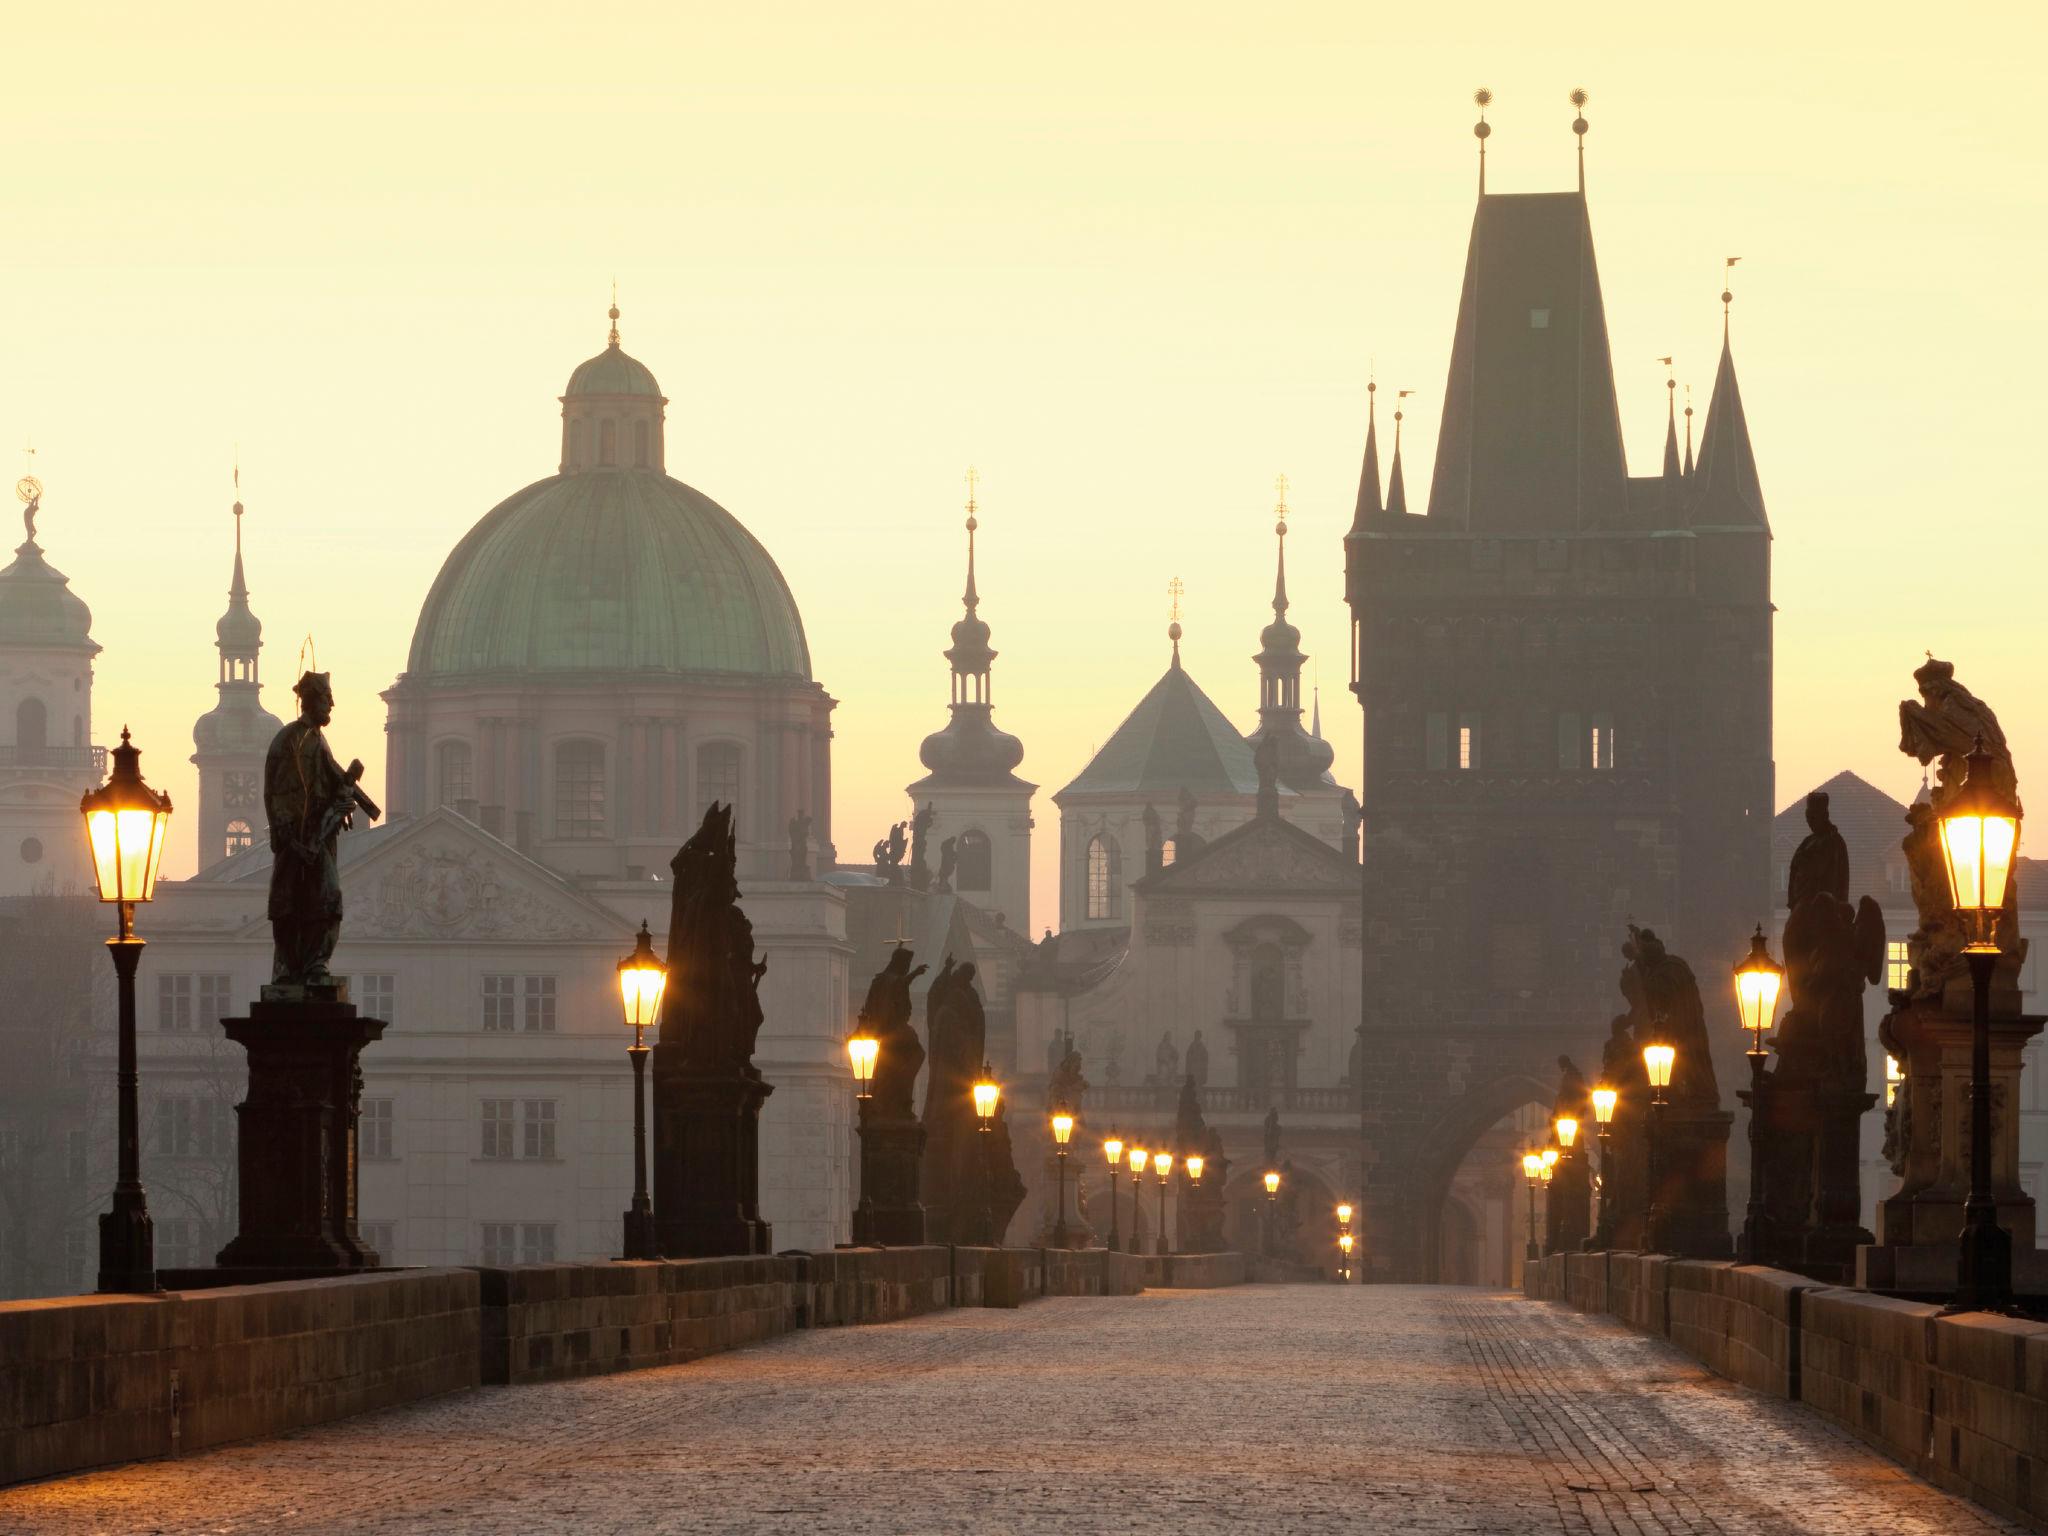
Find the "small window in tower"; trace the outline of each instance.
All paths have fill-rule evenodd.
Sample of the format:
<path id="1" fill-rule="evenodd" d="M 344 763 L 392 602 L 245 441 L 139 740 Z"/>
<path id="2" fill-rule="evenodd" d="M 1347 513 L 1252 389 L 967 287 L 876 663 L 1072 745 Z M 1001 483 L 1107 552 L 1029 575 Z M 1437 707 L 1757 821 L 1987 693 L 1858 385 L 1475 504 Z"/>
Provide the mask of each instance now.
<path id="1" fill-rule="evenodd" d="M 1533 330 L 1549 329 L 1551 311 L 1547 308 L 1531 308 L 1529 312 L 1529 327 Z"/>
<path id="2" fill-rule="evenodd" d="M 1614 729 L 1611 715 L 1597 712 L 1592 718 L 1589 736 L 1589 766 L 1598 771 L 1611 771 L 1615 766 L 1615 746 Z"/>
<path id="3" fill-rule="evenodd" d="M 467 742 L 456 740 L 441 743 L 437 749 L 438 805 L 456 808 L 474 799 L 471 752 Z"/>
<path id="4" fill-rule="evenodd" d="M 555 836 L 571 840 L 597 840 L 605 835 L 606 813 L 605 752 L 600 742 L 572 741 L 559 744 L 555 756 Z"/>
<path id="5" fill-rule="evenodd" d="M 1457 767 L 1461 770 L 1474 770 L 1480 766 L 1480 728 L 1478 715 L 1473 712 L 1460 713 L 1457 746 Z"/>
<path id="6" fill-rule="evenodd" d="M 700 816 L 714 801 L 735 807 L 741 787 L 742 766 L 741 749 L 737 744 L 726 742 L 712 742 L 700 746 L 697 755 L 697 801 Z"/>
<path id="7" fill-rule="evenodd" d="M 956 849 L 957 865 L 955 879 L 957 889 L 963 892 L 987 893 L 992 889 L 992 846 L 988 835 L 977 829 L 962 833 Z"/>
<path id="8" fill-rule="evenodd" d="M 225 830 L 224 855 L 230 857 L 254 845 L 253 828 L 247 820 L 236 819 L 228 822 Z"/>
<path id="9" fill-rule="evenodd" d="M 636 467 L 645 468 L 649 466 L 649 425 L 646 420 L 635 422 L 634 433 L 635 461 Z"/>
<path id="10" fill-rule="evenodd" d="M 1163 842 L 1161 848 L 1161 868 L 1170 867 L 1175 863 L 1177 856 L 1177 837 L 1168 837 Z"/>
<path id="11" fill-rule="evenodd" d="M 616 421 L 607 417 L 600 425 L 599 448 L 599 463 L 612 466 L 616 461 Z"/>
<path id="12" fill-rule="evenodd" d="M 15 744 L 18 749 L 30 752 L 40 752 L 47 748 L 47 708 L 40 698 L 30 697 L 22 700 L 17 707 Z"/>
<path id="13" fill-rule="evenodd" d="M 1086 915 L 1089 920 L 1109 919 L 1117 915 L 1117 849 L 1113 839 L 1103 833 L 1090 839 L 1086 853 Z"/>

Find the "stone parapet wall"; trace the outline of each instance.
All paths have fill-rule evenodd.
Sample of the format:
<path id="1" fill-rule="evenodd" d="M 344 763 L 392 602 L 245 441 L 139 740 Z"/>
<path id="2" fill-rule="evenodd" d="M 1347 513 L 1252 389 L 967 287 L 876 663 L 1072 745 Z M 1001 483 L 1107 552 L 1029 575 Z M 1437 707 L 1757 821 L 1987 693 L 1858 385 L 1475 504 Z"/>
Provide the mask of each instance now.
<path id="1" fill-rule="evenodd" d="M 1760 1267 L 1616 1252 L 1607 1256 L 1605 1298 L 1587 1276 L 1592 1255 L 1555 1255 L 1525 1267 L 1525 1295 L 1615 1316 L 1641 1332 L 1663 1336 L 1718 1374 L 1809 1407 L 1926 1479 L 2041 1531 L 2048 1531 L 2048 1324 L 1974 1312 L 1945 1317 L 1937 1306 L 1820 1284 L 1795 1274 Z"/>
<path id="2" fill-rule="evenodd" d="M 131 1296 L 90 1296 L 0 1303 L 0 1484 L 283 1432 L 373 1409 L 469 1388 L 479 1384 L 479 1277 L 469 1270 L 412 1270 L 333 1279 Z"/>

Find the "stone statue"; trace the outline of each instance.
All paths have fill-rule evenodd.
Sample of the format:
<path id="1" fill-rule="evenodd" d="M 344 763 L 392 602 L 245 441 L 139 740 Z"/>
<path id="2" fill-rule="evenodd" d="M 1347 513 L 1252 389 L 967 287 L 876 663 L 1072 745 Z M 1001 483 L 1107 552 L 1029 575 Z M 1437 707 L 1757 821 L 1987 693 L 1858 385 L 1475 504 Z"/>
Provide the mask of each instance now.
<path id="1" fill-rule="evenodd" d="M 1676 1046 L 1677 1054 L 1667 1100 L 1710 1110 L 1718 1106 L 1718 1088 L 1698 985 L 1688 962 L 1669 953 L 1653 930 L 1630 925 L 1630 937 L 1622 949 L 1636 980 L 1640 1002 L 1633 1026 L 1637 1049 L 1658 1041 Z"/>
<path id="2" fill-rule="evenodd" d="M 1173 1144 L 1183 1161 L 1188 1153 L 1204 1149 L 1207 1143 L 1209 1130 L 1201 1109 L 1198 1085 L 1190 1073 L 1182 1081 L 1178 1097 Z"/>
<path id="3" fill-rule="evenodd" d="M 1553 1119 L 1568 1116 L 1579 1120 L 1584 1135 L 1590 1135 L 1594 1129 L 1589 1086 L 1583 1074 L 1568 1055 L 1560 1055 L 1557 1059 L 1560 1076 L 1560 1084 L 1553 1106 Z"/>
<path id="4" fill-rule="evenodd" d="M 1207 1087 L 1209 1072 L 1209 1052 L 1203 1040 L 1201 1030 L 1197 1027 L 1185 1054 L 1185 1068 L 1190 1081 L 1199 1089 Z"/>
<path id="5" fill-rule="evenodd" d="M 893 868 L 899 868 L 904 864 L 908 843 L 906 832 L 907 823 L 897 822 L 892 825 L 886 843 L 886 863 Z"/>
<path id="6" fill-rule="evenodd" d="M 1849 899 L 1849 857 L 1846 842 L 1829 817 L 1830 797 L 1825 791 L 1814 791 L 1806 798 L 1805 817 L 1809 830 L 1791 859 L 1788 884 L 1787 911 L 1797 908 L 1812 895 L 1827 895 L 1840 902 Z"/>
<path id="7" fill-rule="evenodd" d="M 1178 793 L 1174 846 L 1176 862 L 1186 859 L 1203 847 L 1206 841 L 1195 831 L 1195 820 L 1198 808 L 1196 799 L 1186 786 L 1182 786 Z"/>
<path id="8" fill-rule="evenodd" d="M 1883 979 L 1887 937 L 1882 912 L 1868 895 L 1852 907 L 1848 901 L 1849 863 L 1846 843 L 1829 818 L 1828 796 L 1817 792 L 1808 798 L 1806 813 L 1810 831 L 1792 860 L 1788 892 L 1788 913 L 1783 937 L 1788 1005 L 1775 1035 L 1779 1058 L 1773 1081 L 1822 1084 L 1860 1093 L 1865 1080 L 1866 1060 L 1862 996 L 1865 987 Z"/>
<path id="9" fill-rule="evenodd" d="M 679 1063 L 684 1072 L 760 1075 L 751 1062 L 763 1014 L 757 991 L 768 965 L 755 959 L 751 922 L 738 904 L 734 807 L 714 802 L 706 811 L 702 824 L 672 860 L 672 908 L 667 953 L 670 981 L 663 998 L 661 1042 L 680 1046 Z"/>
<path id="10" fill-rule="evenodd" d="M 1991 786 L 2017 799 L 2016 771 L 2005 736 L 1992 709 L 1954 679 L 1954 664 L 1931 657 L 1913 673 L 1921 699 L 1900 702 L 1901 751 L 1924 765 L 1936 765 L 1935 782 L 1926 803 L 1912 805 L 1907 816 L 1909 830 L 1901 845 L 1908 861 L 1919 924 L 1908 943 L 1913 969 L 1909 992 L 1913 998 L 1939 998 L 1951 980 L 1966 970 L 1961 951 L 1970 938 L 1952 907 L 1937 824 L 1943 806 L 1966 775 L 1965 760 L 1979 739 L 1990 760 Z M 2016 976 L 2027 947 L 2016 932 L 2018 877 L 2014 873 L 2001 926 L 2002 967 Z"/>
<path id="11" fill-rule="evenodd" d="M 1279 813 L 1278 781 L 1280 752 L 1277 735 L 1267 733 L 1260 736 L 1253 755 L 1257 778 L 1256 814 L 1261 817 L 1276 817 Z"/>
<path id="12" fill-rule="evenodd" d="M 357 759 L 342 769 L 328 748 L 322 729 L 332 718 L 334 703 L 329 673 L 307 672 L 293 687 L 300 700 L 300 715 L 276 734 L 267 749 L 264 772 L 264 800 L 273 859 L 268 897 L 268 916 L 273 930 L 273 985 L 291 988 L 334 986 L 328 964 L 338 939 L 343 909 L 338 870 L 338 838 L 358 811 L 374 822 L 382 812 L 358 787 L 364 765 Z"/>
<path id="13" fill-rule="evenodd" d="M 1269 1109 L 1263 1124 L 1263 1147 L 1266 1164 L 1269 1169 L 1277 1166 L 1280 1150 L 1281 1128 L 1277 1106 Z"/>
<path id="14" fill-rule="evenodd" d="M 1071 1035 L 1063 1031 L 1054 1033 L 1049 1037 L 1047 1051 L 1047 1074 L 1049 1079 L 1057 1074 L 1069 1051 L 1072 1047 Z"/>
<path id="15" fill-rule="evenodd" d="M 1362 860 L 1362 831 L 1364 816 L 1362 805 L 1354 792 L 1348 788 L 1344 788 L 1340 802 L 1340 810 L 1343 817 L 1343 832 L 1340 847 L 1354 863 Z"/>
<path id="16" fill-rule="evenodd" d="M 811 879 L 809 848 L 812 820 L 807 812 L 799 811 L 787 824 L 789 843 L 788 878 L 794 882 Z"/>
<path id="17" fill-rule="evenodd" d="M 941 841 L 939 864 L 933 888 L 940 893 L 952 893 L 952 877 L 957 868 L 957 837 L 949 837 Z"/>
<path id="18" fill-rule="evenodd" d="M 949 954 L 926 992 L 925 1011 L 929 1055 L 922 1123 L 926 1133 L 922 1187 L 928 1208 L 928 1230 L 933 1242 L 977 1241 L 985 1189 L 979 1125 L 970 1092 L 987 1056 L 986 1015 L 974 985 L 975 965 L 957 964 Z"/>
<path id="19" fill-rule="evenodd" d="M 930 888 L 931 874 L 926 857 L 926 848 L 930 829 L 935 819 L 935 808 L 929 802 L 915 810 L 910 827 L 910 881 L 912 888 L 920 891 Z"/>
<path id="20" fill-rule="evenodd" d="M 1123 1037 L 1121 1031 L 1114 1031 L 1108 1037 L 1105 1055 L 1105 1078 L 1108 1083 L 1113 1085 L 1121 1082 L 1123 1045 Z"/>
<path id="21" fill-rule="evenodd" d="M 915 1082 L 926 1061 L 926 1050 L 910 1021 L 912 1013 L 911 984 L 928 970 L 923 964 L 912 967 L 913 951 L 897 944 L 883 969 L 873 977 L 858 1018 L 879 1043 L 872 1089 L 873 1114 L 899 1120 L 912 1119 Z"/>
<path id="22" fill-rule="evenodd" d="M 1161 1087 L 1168 1087 L 1179 1077 L 1180 1055 L 1172 1040 L 1172 1031 L 1168 1030 L 1162 1036 L 1155 1053 L 1155 1081 Z"/>
<path id="23" fill-rule="evenodd" d="M 1163 865 L 1164 840 L 1162 820 L 1155 806 L 1149 802 L 1144 807 L 1142 815 L 1145 838 L 1145 866 L 1147 873 L 1157 872 Z"/>
<path id="24" fill-rule="evenodd" d="M 1078 1114 L 1088 1086 L 1084 1073 L 1084 1062 L 1070 1035 L 1057 1036 L 1057 1044 L 1065 1046 L 1048 1080 L 1046 1102 L 1049 1108 L 1064 1107 L 1068 1112 Z"/>

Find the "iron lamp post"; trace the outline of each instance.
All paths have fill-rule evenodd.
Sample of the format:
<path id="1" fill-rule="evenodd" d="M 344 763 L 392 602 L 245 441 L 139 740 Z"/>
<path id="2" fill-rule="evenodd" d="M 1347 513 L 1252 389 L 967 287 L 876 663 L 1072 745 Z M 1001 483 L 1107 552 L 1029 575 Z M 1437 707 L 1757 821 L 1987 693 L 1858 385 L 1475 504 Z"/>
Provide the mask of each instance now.
<path id="1" fill-rule="evenodd" d="M 1970 1119 L 1971 1139 L 1970 1185 L 1959 1242 L 1958 1285 L 1952 1310 L 2009 1310 L 2014 1302 L 2011 1236 L 1998 1222 L 1992 1182 L 1990 1043 L 1990 988 L 2000 951 L 1997 925 L 2004 909 L 2019 836 L 2021 814 L 2016 799 L 1992 780 L 1994 764 L 1979 737 L 1967 758 L 1965 778 L 1948 795 L 1937 820 L 1953 905 L 1971 936 L 1963 951 L 1973 992 Z"/>
<path id="2" fill-rule="evenodd" d="M 1599 1214 L 1592 1242 L 1596 1250 L 1610 1247 L 1612 1242 L 1612 1224 L 1611 1193 L 1606 1182 L 1611 1170 L 1610 1127 L 1619 1098 L 1617 1090 L 1603 1082 L 1594 1088 L 1590 1095 L 1595 1119 L 1599 1150 Z"/>
<path id="3" fill-rule="evenodd" d="M 1141 1177 L 1149 1162 L 1150 1154 L 1146 1148 L 1133 1146 L 1128 1152 L 1128 1165 L 1131 1175 L 1133 1210 L 1133 1223 L 1129 1251 L 1133 1253 L 1142 1253 L 1142 1239 L 1140 1229 L 1140 1215 Z"/>
<path id="4" fill-rule="evenodd" d="M 862 1245 L 875 1243 L 874 1210 L 871 1194 L 873 1183 L 870 1167 L 870 1119 L 873 1099 L 872 1086 L 879 1059 L 880 1043 L 864 1023 L 859 1023 L 846 1043 L 850 1067 L 855 1080 L 857 1131 L 860 1141 L 860 1195 L 853 1214 L 853 1242 Z"/>
<path id="5" fill-rule="evenodd" d="M 634 1031 L 634 1042 L 628 1049 L 633 1071 L 633 1158 L 634 1188 L 630 1206 L 623 1218 L 623 1256 L 630 1261 L 657 1258 L 655 1219 L 647 1186 L 646 1133 L 644 1081 L 646 1059 L 650 1048 L 644 1044 L 644 1028 L 658 1024 L 668 975 L 667 967 L 653 952 L 648 924 L 642 921 L 633 953 L 617 965 L 624 1023 Z"/>
<path id="6" fill-rule="evenodd" d="M 1266 1195 L 1266 1227 L 1264 1247 L 1267 1258 L 1276 1258 L 1277 1240 L 1277 1222 L 1276 1199 L 1281 1180 L 1279 1171 L 1269 1170 L 1262 1176 Z"/>
<path id="7" fill-rule="evenodd" d="M 1347 1230 L 1340 1233 L 1338 1243 L 1342 1257 L 1340 1265 L 1340 1280 L 1348 1283 L 1350 1279 L 1350 1262 L 1354 1241 L 1352 1233 Z"/>
<path id="8" fill-rule="evenodd" d="M 1662 1205 L 1661 1134 L 1662 1119 L 1675 1066 L 1676 1048 L 1668 1043 L 1654 1043 L 1644 1047 L 1642 1053 L 1651 1095 L 1647 1127 L 1648 1192 L 1645 1204 L 1645 1242 L 1652 1251 L 1658 1251 L 1661 1228 Z"/>
<path id="9" fill-rule="evenodd" d="M 1542 1173 L 1542 1161 L 1540 1155 L 1532 1151 L 1522 1155 L 1521 1163 L 1527 1184 L 1527 1217 L 1528 1231 L 1525 1252 L 1525 1263 L 1533 1263 L 1541 1258 L 1536 1232 L 1536 1210 L 1535 1206 L 1536 1190 Z"/>
<path id="10" fill-rule="evenodd" d="M 1075 1118 L 1063 1104 L 1056 1108 L 1051 1118 L 1051 1127 L 1056 1144 L 1058 1181 L 1056 1215 L 1052 1238 L 1053 1247 L 1063 1249 L 1069 1247 L 1069 1235 L 1065 1217 L 1065 1189 L 1068 1152 L 1067 1148 L 1075 1125 Z"/>
<path id="11" fill-rule="evenodd" d="M 1203 1154 L 1195 1153 L 1186 1156 L 1183 1162 L 1183 1167 L 1187 1188 L 1190 1193 L 1198 1190 L 1202 1174 L 1206 1165 L 1206 1159 Z M 1182 1247 L 1182 1252 L 1203 1250 L 1192 1250 Z"/>
<path id="12" fill-rule="evenodd" d="M 1117 1174 L 1124 1150 L 1124 1144 L 1120 1138 L 1112 1136 L 1103 1142 L 1103 1149 L 1108 1168 L 1108 1195 L 1111 1224 L 1104 1246 L 1112 1252 L 1119 1248 L 1118 1208 L 1115 1184 Z"/>
<path id="13" fill-rule="evenodd" d="M 135 980 L 144 943 L 134 932 L 134 906 L 152 901 L 171 811 L 169 795 L 148 788 L 139 772 L 139 754 L 124 726 L 108 782 L 82 796 L 81 804 L 99 900 L 118 907 L 118 936 L 107 941 L 118 984 L 118 1170 L 110 1209 L 100 1216 L 97 1291 L 105 1293 L 158 1291 L 153 1256 L 153 1228 L 140 1175 Z"/>
<path id="14" fill-rule="evenodd" d="M 992 1131 L 994 1118 L 1002 1093 L 986 1059 L 981 1075 L 972 1086 L 971 1092 L 978 1125 L 982 1170 L 981 1228 L 986 1246 L 997 1246 L 997 1236 L 994 1232 Z"/>
<path id="15" fill-rule="evenodd" d="M 1159 1181 L 1159 1232 L 1156 1244 L 1156 1252 L 1161 1255 L 1170 1254 L 1172 1250 L 1167 1231 L 1167 1203 L 1170 1173 L 1174 1162 L 1174 1154 L 1169 1150 L 1154 1153 L 1153 1162 Z"/>
<path id="16" fill-rule="evenodd" d="M 1755 1265 L 1766 1261 L 1770 1245 L 1766 1207 L 1763 1135 L 1768 1050 L 1764 1035 L 1771 1028 L 1785 971 L 1769 954 L 1767 942 L 1759 923 L 1753 936 L 1750 952 L 1733 970 L 1741 1026 L 1749 1033 L 1750 1044 L 1747 1050 L 1751 1073 L 1749 1131 L 1750 1153 L 1750 1191 L 1739 1254 L 1741 1261 Z"/>

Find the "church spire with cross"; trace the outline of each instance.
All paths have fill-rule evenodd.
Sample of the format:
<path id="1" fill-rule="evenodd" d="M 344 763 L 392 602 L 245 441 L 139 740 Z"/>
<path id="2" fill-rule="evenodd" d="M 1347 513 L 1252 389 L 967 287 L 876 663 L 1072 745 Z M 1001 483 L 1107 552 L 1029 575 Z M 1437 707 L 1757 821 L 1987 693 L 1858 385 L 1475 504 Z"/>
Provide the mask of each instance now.
<path id="1" fill-rule="evenodd" d="M 259 663 L 263 627 L 250 606 L 243 551 L 244 506 L 239 493 L 239 464 L 234 469 L 234 551 L 227 608 L 215 626 L 218 654 L 217 705 L 195 722 L 193 763 L 199 768 L 198 868 L 202 870 L 253 845 L 262 820 L 261 783 L 264 754 L 282 722 L 261 704 Z"/>
<path id="2" fill-rule="evenodd" d="M 1270 738 L 1276 747 L 1279 782 L 1301 791 L 1321 784 L 1334 759 L 1334 749 L 1303 728 L 1300 694 L 1301 674 L 1307 658 L 1300 648 L 1301 632 L 1288 618 L 1289 602 L 1286 585 L 1286 544 L 1289 514 L 1287 476 L 1281 475 L 1275 481 L 1274 533 L 1276 540 L 1276 579 L 1272 602 L 1273 620 L 1260 633 L 1260 650 L 1252 657 L 1260 673 L 1259 725 L 1246 739 L 1255 748 Z"/>

